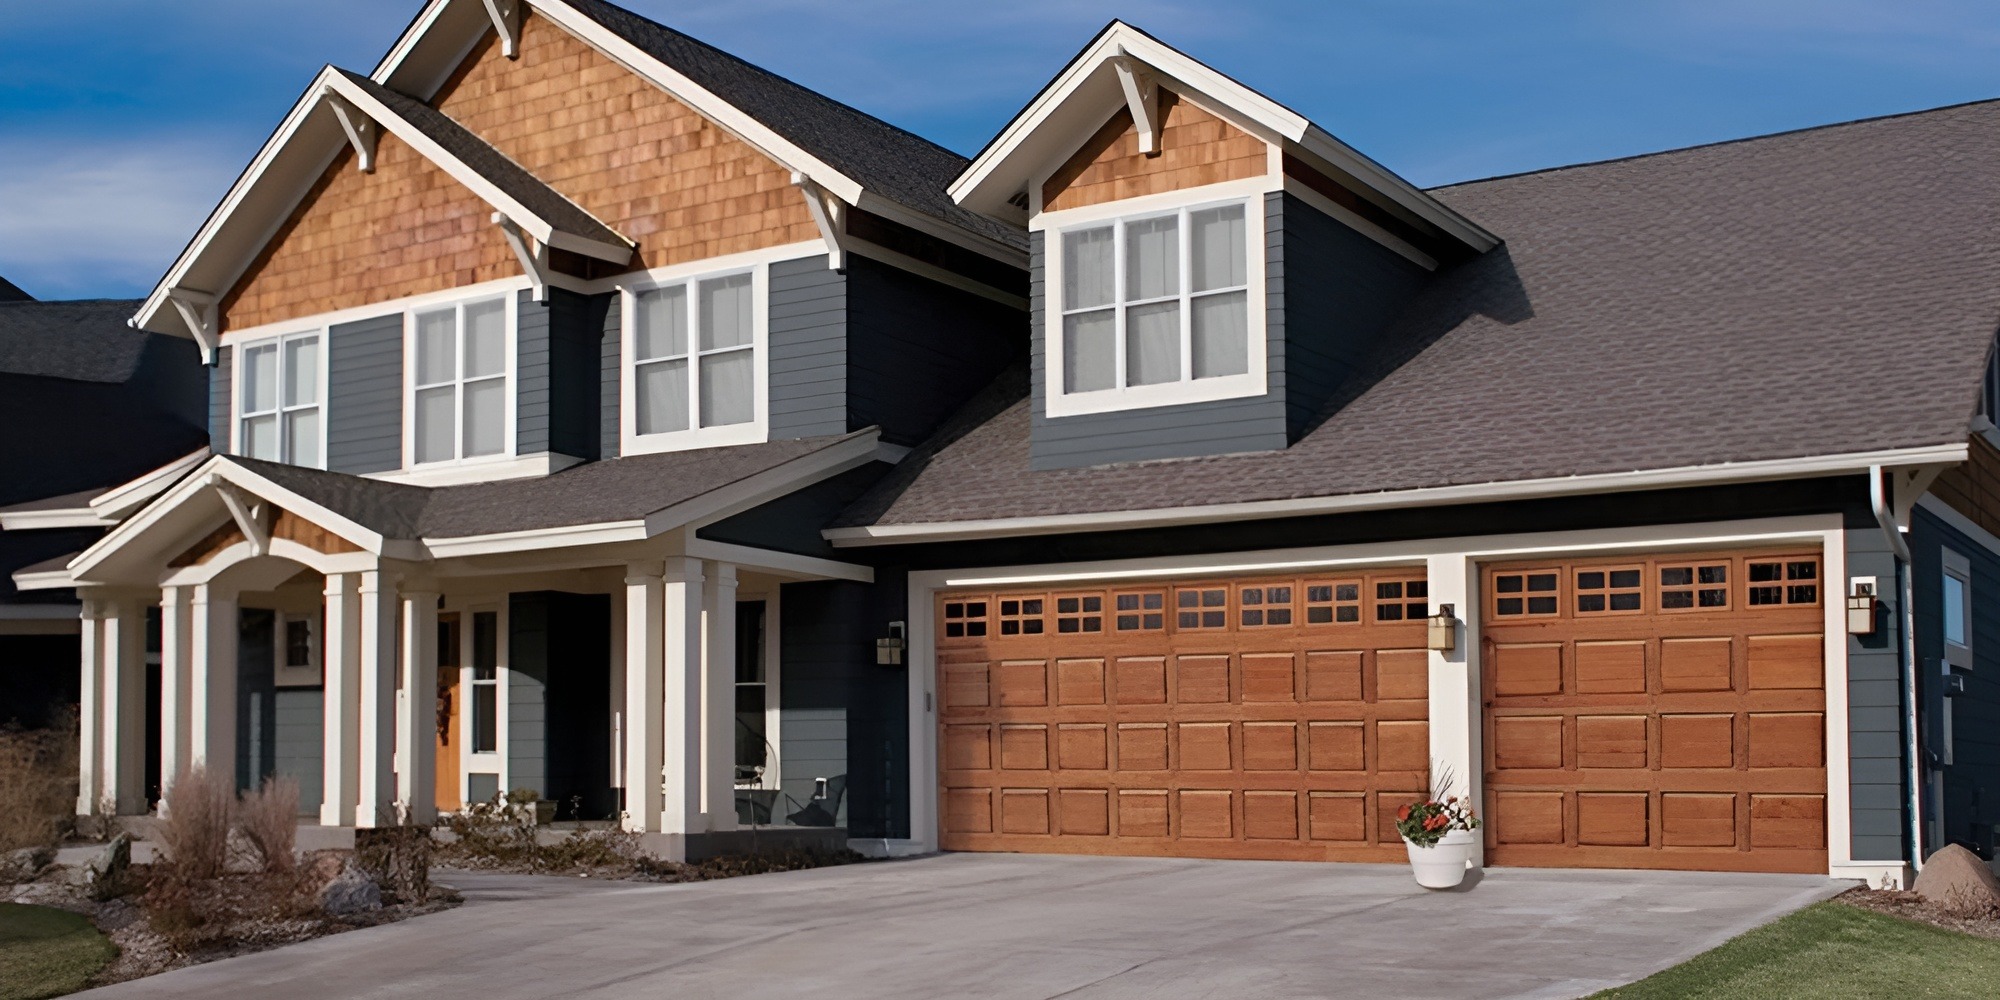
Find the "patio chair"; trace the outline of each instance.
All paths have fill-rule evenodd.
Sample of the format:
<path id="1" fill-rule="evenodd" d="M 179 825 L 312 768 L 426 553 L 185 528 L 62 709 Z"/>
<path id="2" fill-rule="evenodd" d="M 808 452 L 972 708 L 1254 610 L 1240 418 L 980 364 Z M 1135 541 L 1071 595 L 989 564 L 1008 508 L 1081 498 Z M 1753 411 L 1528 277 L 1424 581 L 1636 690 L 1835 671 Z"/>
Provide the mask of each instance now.
<path id="1" fill-rule="evenodd" d="M 832 827 L 837 825 L 837 818 L 847 782 L 847 776 L 843 774 L 826 779 L 825 797 L 815 797 L 787 816 L 787 822 L 795 826 Z M 786 800 L 796 807 L 800 804 L 788 794 Z"/>

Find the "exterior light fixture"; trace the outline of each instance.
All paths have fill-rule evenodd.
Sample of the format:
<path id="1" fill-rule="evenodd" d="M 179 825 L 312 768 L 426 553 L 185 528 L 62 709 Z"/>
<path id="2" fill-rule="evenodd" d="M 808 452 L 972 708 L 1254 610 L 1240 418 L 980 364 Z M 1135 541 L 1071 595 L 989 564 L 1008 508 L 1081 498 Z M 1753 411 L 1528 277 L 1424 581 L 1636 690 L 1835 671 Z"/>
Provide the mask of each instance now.
<path id="1" fill-rule="evenodd" d="M 877 665 L 901 665 L 904 661 L 905 633 L 905 623 L 901 621 L 889 622 L 889 637 L 876 639 Z"/>
<path id="2" fill-rule="evenodd" d="M 1449 652 L 1455 649 L 1456 634 L 1460 624 L 1454 613 L 1454 605 L 1442 604 L 1438 606 L 1438 613 L 1428 618 L 1428 648 L 1434 651 Z"/>
<path id="3" fill-rule="evenodd" d="M 1876 594 L 1876 580 L 1872 577 L 1856 577 L 1851 580 L 1850 593 L 1846 600 L 1847 616 L 1847 631 L 1852 635 L 1862 636 L 1875 634 L 1877 627 Z"/>

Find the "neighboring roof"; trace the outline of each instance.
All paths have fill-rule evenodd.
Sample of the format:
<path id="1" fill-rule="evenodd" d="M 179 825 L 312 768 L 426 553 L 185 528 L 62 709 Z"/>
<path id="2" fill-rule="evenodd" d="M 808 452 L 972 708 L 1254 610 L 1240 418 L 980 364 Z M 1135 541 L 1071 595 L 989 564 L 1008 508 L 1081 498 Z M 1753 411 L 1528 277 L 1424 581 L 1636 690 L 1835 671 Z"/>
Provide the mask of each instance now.
<path id="1" fill-rule="evenodd" d="M 799 147 L 882 197 L 1000 243 L 1025 251 L 1027 238 L 1021 229 L 960 207 L 945 190 L 971 161 L 941 146 L 672 29 L 603 0 L 560 0 L 752 117 Z"/>
<path id="2" fill-rule="evenodd" d="M 630 248 L 631 241 L 618 233 L 451 118 L 431 106 L 345 69 L 333 67 L 333 71 L 402 122 L 436 144 L 443 152 L 557 231 L 608 245 Z"/>
<path id="3" fill-rule="evenodd" d="M 0 373 L 26 375 L 115 384 L 127 382 L 138 369 L 150 335 L 130 328 L 126 322 L 139 302 L 132 300 L 104 300 L 40 301 L 0 301 Z"/>
<path id="4" fill-rule="evenodd" d="M 0 302 L 27 301 L 32 301 L 34 297 L 3 277 L 0 277 Z"/>
<path id="5" fill-rule="evenodd" d="M 1365 372 L 1338 391 L 1319 424 L 1288 450 L 1080 469 L 1036 470 L 1029 466 L 1030 407 L 1024 373 L 1002 380 L 985 402 L 991 419 L 968 413 L 841 517 L 841 526 L 904 525 L 1237 504 L 1965 444 L 2000 311 L 2000 144 L 2000 101 L 1985 102 L 1439 188 L 1432 195 L 1508 236 L 1505 246 L 1439 273 L 1385 335 Z"/>
<path id="6" fill-rule="evenodd" d="M 581 464 L 546 476 L 444 487 L 424 487 L 233 456 L 222 458 L 390 539 L 451 538 L 638 520 L 784 464 L 872 432 L 777 441 L 751 445 L 635 456 Z"/>

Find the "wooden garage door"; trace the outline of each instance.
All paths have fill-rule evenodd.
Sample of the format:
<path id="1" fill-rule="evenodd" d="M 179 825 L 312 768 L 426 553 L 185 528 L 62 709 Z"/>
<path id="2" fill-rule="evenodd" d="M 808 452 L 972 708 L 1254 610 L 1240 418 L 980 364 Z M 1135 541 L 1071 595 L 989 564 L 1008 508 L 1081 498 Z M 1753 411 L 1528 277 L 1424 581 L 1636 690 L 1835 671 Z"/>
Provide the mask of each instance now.
<path id="1" fill-rule="evenodd" d="M 1427 590 L 1420 569 L 1332 576 L 1199 580 L 1071 590 L 1018 590 L 943 594 L 937 603 L 941 843 L 945 849 L 1286 859 L 1386 860 L 1401 850 L 1390 819 L 1396 805 L 1422 788 L 1429 754 L 1427 653 L 1422 642 Z"/>
<path id="2" fill-rule="evenodd" d="M 1486 569 L 1483 673 L 1486 704 L 1486 778 L 1488 858 L 1492 864 L 1820 872 L 1827 870 L 1822 565 L 1816 552 L 1737 552 L 1494 566 Z"/>

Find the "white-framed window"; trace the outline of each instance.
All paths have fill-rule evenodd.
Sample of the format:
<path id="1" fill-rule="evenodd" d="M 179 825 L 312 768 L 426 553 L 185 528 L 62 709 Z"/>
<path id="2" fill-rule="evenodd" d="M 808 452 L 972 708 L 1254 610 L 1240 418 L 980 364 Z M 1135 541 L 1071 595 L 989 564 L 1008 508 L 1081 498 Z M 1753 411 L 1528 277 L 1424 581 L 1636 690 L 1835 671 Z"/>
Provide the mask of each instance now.
<path id="1" fill-rule="evenodd" d="M 405 441 L 407 467 L 496 459 L 513 454 L 514 447 L 514 409 L 513 390 L 515 310 L 514 295 L 505 294 L 410 310 L 406 315 L 406 358 Z"/>
<path id="2" fill-rule="evenodd" d="M 280 687 L 305 687 L 320 686 L 323 682 L 319 615 L 281 612 L 274 616 L 273 642 L 274 684 Z"/>
<path id="3" fill-rule="evenodd" d="M 499 615 L 497 610 L 473 610 L 465 617 L 470 623 L 467 647 L 471 653 L 466 668 L 466 681 L 470 691 L 466 716 L 466 752 L 470 755 L 499 754 L 503 729 L 501 689 Z"/>
<path id="4" fill-rule="evenodd" d="M 767 271 L 759 266 L 628 287 L 623 295 L 621 401 L 624 454 L 760 442 L 767 437 L 766 307 Z"/>
<path id="5" fill-rule="evenodd" d="M 1943 568 L 1940 609 L 1946 663 L 1953 667 L 1971 669 L 1973 665 L 1972 577 L 1969 558 L 1955 551 L 1945 548 L 1941 551 Z"/>
<path id="6" fill-rule="evenodd" d="M 248 457 L 318 468 L 324 465 L 325 422 L 321 413 L 326 384 L 322 332 L 314 330 L 238 344 L 236 362 L 235 453 Z"/>
<path id="7" fill-rule="evenodd" d="M 1260 394 L 1265 390 L 1266 357 L 1261 289 L 1263 262 L 1250 235 L 1262 230 L 1261 199 L 1238 199 L 1076 222 L 1048 234 L 1051 300 L 1047 327 L 1047 409 L 1052 416 L 1204 401 Z"/>

